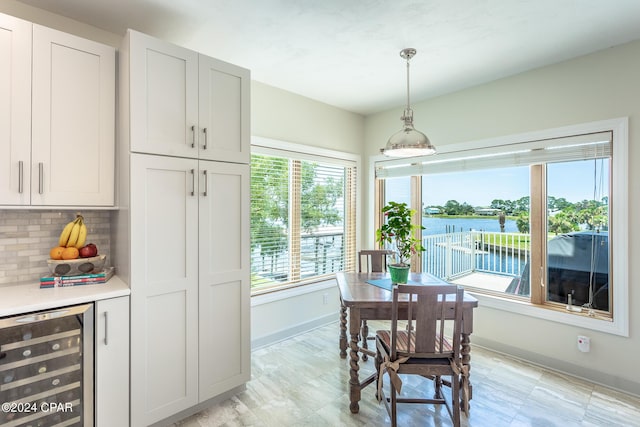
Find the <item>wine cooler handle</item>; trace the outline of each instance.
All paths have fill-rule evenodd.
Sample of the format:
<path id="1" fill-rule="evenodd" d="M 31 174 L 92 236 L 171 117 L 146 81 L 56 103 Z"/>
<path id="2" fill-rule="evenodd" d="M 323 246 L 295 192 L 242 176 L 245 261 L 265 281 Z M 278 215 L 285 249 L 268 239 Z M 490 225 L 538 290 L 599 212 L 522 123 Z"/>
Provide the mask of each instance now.
<path id="1" fill-rule="evenodd" d="M 108 311 L 105 311 L 104 314 L 104 344 L 105 346 L 108 345 Z"/>

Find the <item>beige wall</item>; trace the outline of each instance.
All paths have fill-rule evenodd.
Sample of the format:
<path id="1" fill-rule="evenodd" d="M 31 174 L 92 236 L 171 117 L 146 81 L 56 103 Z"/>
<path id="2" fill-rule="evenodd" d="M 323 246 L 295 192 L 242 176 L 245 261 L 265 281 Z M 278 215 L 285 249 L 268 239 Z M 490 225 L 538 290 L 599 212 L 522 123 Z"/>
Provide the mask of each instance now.
<path id="1" fill-rule="evenodd" d="M 362 116 L 254 81 L 252 85 L 252 135 L 266 138 L 345 152 L 359 155 L 364 137 L 364 120 Z M 317 290 L 308 294 L 293 294 L 283 299 L 257 305 L 255 297 L 252 311 L 252 340 L 255 345 L 263 345 L 331 321 L 338 322 L 339 296 L 336 285 Z"/>
<path id="2" fill-rule="evenodd" d="M 416 128 L 426 133 L 436 146 L 552 128 L 627 116 L 629 120 L 629 183 L 640 180 L 640 170 L 632 166 L 640 162 L 640 57 L 640 41 L 565 62 L 423 102 L 414 106 Z M 615 336 L 483 307 L 478 308 L 472 341 L 599 382 L 640 394 L 640 371 L 633 369 L 640 344 L 640 317 L 634 307 L 640 306 L 640 270 L 629 269 L 630 338 Z M 399 129 L 401 106 L 390 111 L 367 117 L 365 123 L 365 146 L 364 161 L 368 163 L 391 134 Z M 629 185 L 629 261 L 637 260 L 640 249 L 640 223 L 634 220 L 640 213 L 640 194 Z M 592 352 L 584 354 L 575 349 L 577 334 L 590 335 Z M 366 215 L 363 227 L 369 240 L 374 228 Z M 371 209 L 371 200 L 367 197 L 363 210 Z"/>
<path id="3" fill-rule="evenodd" d="M 360 154 L 364 137 L 364 118 L 360 115 L 353 113 L 289 92 L 252 80 L 252 135 L 278 140 L 335 150 L 355 154 Z"/>

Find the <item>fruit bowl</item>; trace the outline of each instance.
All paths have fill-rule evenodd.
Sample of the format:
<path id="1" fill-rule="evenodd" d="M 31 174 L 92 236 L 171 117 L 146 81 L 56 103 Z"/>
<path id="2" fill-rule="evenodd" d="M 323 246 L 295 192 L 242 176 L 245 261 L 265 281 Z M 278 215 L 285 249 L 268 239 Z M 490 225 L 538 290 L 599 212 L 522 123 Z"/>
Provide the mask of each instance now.
<path id="1" fill-rule="evenodd" d="M 51 273 L 55 276 L 75 276 L 93 273 L 102 270 L 105 264 L 106 259 L 106 255 L 98 255 L 94 257 L 73 259 L 71 260 L 55 260 L 51 259 L 47 260 L 48 267 Z"/>

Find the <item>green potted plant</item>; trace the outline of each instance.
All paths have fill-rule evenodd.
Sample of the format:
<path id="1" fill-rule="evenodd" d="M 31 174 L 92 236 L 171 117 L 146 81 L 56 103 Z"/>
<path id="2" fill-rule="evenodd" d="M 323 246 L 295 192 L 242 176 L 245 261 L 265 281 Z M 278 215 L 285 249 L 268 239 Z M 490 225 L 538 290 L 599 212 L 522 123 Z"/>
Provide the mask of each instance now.
<path id="1" fill-rule="evenodd" d="M 411 220 L 416 211 L 408 207 L 406 203 L 399 203 L 391 201 L 381 209 L 385 217 L 385 222 L 376 232 L 376 241 L 383 245 L 387 244 L 394 244 L 397 257 L 396 262 L 388 265 L 392 283 L 407 283 L 410 266 L 410 259 L 412 255 L 425 250 L 421 243 L 420 239 L 415 237 L 415 231 L 424 229 L 425 227 L 421 225 L 413 224 Z"/>

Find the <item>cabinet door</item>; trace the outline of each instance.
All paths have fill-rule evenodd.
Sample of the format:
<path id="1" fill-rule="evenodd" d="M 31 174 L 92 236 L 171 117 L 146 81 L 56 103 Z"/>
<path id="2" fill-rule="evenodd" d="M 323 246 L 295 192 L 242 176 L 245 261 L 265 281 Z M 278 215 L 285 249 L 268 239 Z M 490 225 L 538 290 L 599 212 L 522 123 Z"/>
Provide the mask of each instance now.
<path id="1" fill-rule="evenodd" d="M 34 24 L 33 29 L 33 47 L 32 168 L 31 203 L 35 205 L 83 205 L 110 206 L 114 204 L 114 164 L 115 148 L 114 131 L 115 109 L 115 48 Z"/>
<path id="2" fill-rule="evenodd" d="M 131 154 L 131 160 L 130 229 L 131 251 L 131 421 L 134 426 L 149 425 L 197 404 L 198 330 L 198 235 L 197 160 L 138 154 Z"/>
<path id="3" fill-rule="evenodd" d="M 194 52 L 134 31 L 129 30 L 127 35 L 129 39 L 130 119 L 130 149 L 134 152 L 147 153 L 196 158 L 198 153 L 198 54 Z"/>
<path id="4" fill-rule="evenodd" d="M 249 312 L 250 297 L 249 176 L 249 165 L 200 161 L 200 179 L 205 183 L 199 194 L 200 225 L 199 302 L 199 322 L 200 366 L 199 380 L 200 402 L 243 384 L 250 379 L 250 335 Z"/>
<path id="5" fill-rule="evenodd" d="M 11 205 L 29 205 L 30 199 L 31 90 L 31 23 L 0 13 L 0 169 L 2 176 L 0 180 L 0 204 Z"/>
<path id="6" fill-rule="evenodd" d="M 249 163 L 250 159 L 250 71 L 234 65 L 205 56 L 200 54 L 199 61 L 199 105 L 200 145 L 199 158 L 204 159 L 225 161 L 241 163 Z"/>
<path id="7" fill-rule="evenodd" d="M 129 296 L 97 301 L 95 313 L 96 319 L 95 339 L 96 357 L 95 363 L 96 369 L 95 419 L 97 427 L 120 426 L 124 427 L 129 425 Z"/>

